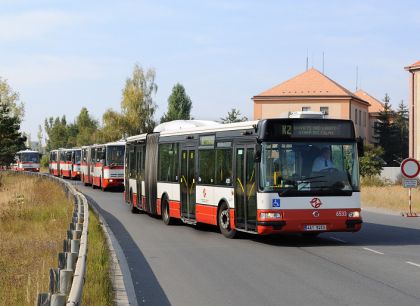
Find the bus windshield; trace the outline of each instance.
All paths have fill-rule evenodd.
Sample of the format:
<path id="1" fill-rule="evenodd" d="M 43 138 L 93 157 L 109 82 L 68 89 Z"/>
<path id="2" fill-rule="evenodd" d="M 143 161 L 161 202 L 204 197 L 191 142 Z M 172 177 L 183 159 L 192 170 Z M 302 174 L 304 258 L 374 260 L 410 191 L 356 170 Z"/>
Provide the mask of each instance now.
<path id="1" fill-rule="evenodd" d="M 31 162 L 38 163 L 39 161 L 39 154 L 37 153 L 22 153 L 21 156 L 21 161 L 24 162 Z"/>
<path id="2" fill-rule="evenodd" d="M 123 146 L 108 146 L 107 149 L 107 165 L 123 165 L 124 163 L 124 157 L 125 147 Z"/>
<path id="3" fill-rule="evenodd" d="M 264 192 L 278 192 L 280 196 L 295 196 L 336 195 L 350 195 L 354 191 L 359 191 L 359 179 L 357 150 L 356 143 L 325 143 L 317 142 L 309 143 L 291 142 L 289 143 L 263 143 L 262 146 L 260 172 L 260 190 Z"/>
<path id="4" fill-rule="evenodd" d="M 74 163 L 76 164 L 80 164 L 81 158 L 81 151 L 79 150 L 75 150 L 74 153 Z"/>

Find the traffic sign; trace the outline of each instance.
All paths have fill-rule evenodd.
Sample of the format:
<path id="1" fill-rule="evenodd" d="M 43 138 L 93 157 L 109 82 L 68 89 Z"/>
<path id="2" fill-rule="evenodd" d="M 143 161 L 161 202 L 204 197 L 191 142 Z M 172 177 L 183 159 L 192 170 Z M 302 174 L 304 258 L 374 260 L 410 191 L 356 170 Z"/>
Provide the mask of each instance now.
<path id="1" fill-rule="evenodd" d="M 418 184 L 418 180 L 416 179 L 403 179 L 403 182 L 404 188 L 417 188 Z"/>
<path id="2" fill-rule="evenodd" d="M 417 177 L 420 172 L 420 166 L 419 162 L 415 159 L 411 158 L 406 158 L 401 164 L 401 171 L 404 177 L 411 179 Z"/>

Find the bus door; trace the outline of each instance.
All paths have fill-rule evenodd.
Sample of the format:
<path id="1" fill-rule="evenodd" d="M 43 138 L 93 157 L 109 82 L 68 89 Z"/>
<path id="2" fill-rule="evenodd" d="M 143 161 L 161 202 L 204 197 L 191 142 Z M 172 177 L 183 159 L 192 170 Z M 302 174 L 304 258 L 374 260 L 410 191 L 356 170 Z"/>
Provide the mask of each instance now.
<path id="1" fill-rule="evenodd" d="M 144 145 L 141 145 L 137 144 L 136 147 L 136 163 L 137 161 L 136 168 L 136 179 L 137 199 L 137 207 L 139 208 L 143 208 L 142 197 L 142 182 L 144 178 L 143 158 L 144 160 L 143 151 Z"/>
<path id="2" fill-rule="evenodd" d="M 235 181 L 234 186 L 235 208 L 235 224 L 236 228 L 251 231 L 256 231 L 256 214 L 257 210 L 256 199 L 256 177 L 255 154 L 255 145 L 248 144 L 244 145 L 240 144 L 235 147 Z"/>
<path id="3" fill-rule="evenodd" d="M 195 219 L 196 189 L 195 167 L 196 163 L 196 157 L 195 148 L 183 148 L 181 152 L 181 164 L 180 183 L 181 205 L 181 217 L 189 219 Z"/>

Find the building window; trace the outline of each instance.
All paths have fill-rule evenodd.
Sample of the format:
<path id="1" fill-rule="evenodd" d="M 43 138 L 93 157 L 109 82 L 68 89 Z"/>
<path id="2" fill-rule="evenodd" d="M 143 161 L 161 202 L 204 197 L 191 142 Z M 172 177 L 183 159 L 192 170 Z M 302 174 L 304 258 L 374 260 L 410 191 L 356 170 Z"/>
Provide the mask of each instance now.
<path id="1" fill-rule="evenodd" d="M 357 124 L 358 120 L 357 119 L 357 115 L 358 113 L 356 108 L 355 110 L 355 124 Z"/>
<path id="2" fill-rule="evenodd" d="M 302 111 L 310 111 L 310 107 L 308 106 L 304 106 L 303 108 L 302 106 Z"/>
<path id="3" fill-rule="evenodd" d="M 359 125 L 361 126 L 362 125 L 362 121 L 361 110 L 359 110 Z"/>
<path id="4" fill-rule="evenodd" d="M 328 116 L 329 114 L 329 107 L 323 106 L 324 107 L 320 107 L 320 111 L 324 114 L 322 115 Z"/>
<path id="5" fill-rule="evenodd" d="M 363 120 L 363 126 L 366 127 L 367 121 L 367 112 L 364 112 L 363 115 L 364 115 Z"/>

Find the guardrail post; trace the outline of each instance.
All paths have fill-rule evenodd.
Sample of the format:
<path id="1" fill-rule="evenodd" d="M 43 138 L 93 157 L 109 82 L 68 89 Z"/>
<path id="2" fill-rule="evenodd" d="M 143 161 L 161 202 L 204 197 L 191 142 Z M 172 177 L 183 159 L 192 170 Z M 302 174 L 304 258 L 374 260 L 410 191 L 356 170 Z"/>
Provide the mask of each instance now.
<path id="1" fill-rule="evenodd" d="M 48 293 L 39 293 L 38 295 L 37 304 L 35 305 L 40 306 L 50 306 L 50 294 Z"/>
<path id="2" fill-rule="evenodd" d="M 59 277 L 60 278 L 59 285 L 59 292 L 67 295 L 70 291 L 72 283 L 73 275 L 73 270 L 70 270 L 66 269 L 64 270 L 60 270 Z"/>
<path id="3" fill-rule="evenodd" d="M 67 299 L 65 294 L 58 293 L 51 295 L 51 299 L 50 306 L 65 306 L 66 304 L 66 299 Z"/>
<path id="4" fill-rule="evenodd" d="M 60 268 L 51 268 L 50 271 L 49 290 L 50 293 L 53 294 L 57 292 L 58 291 L 59 283 L 59 274 Z"/>

